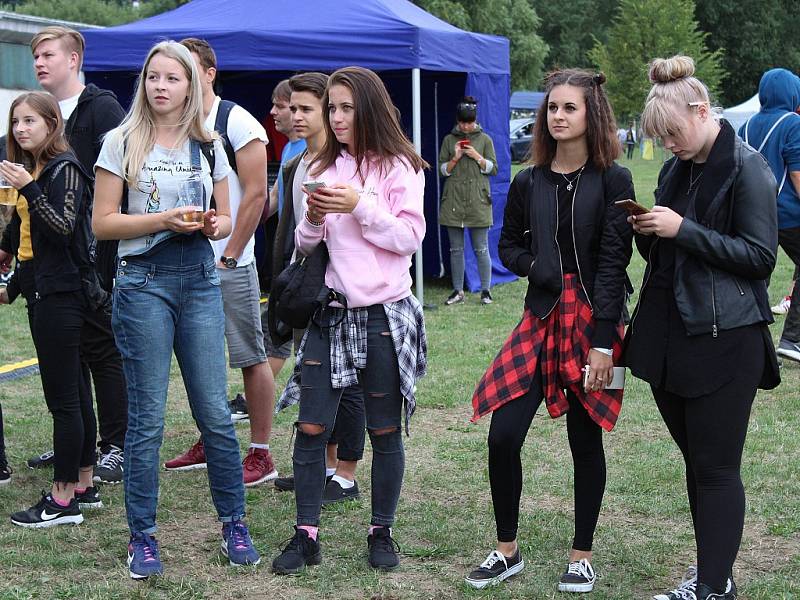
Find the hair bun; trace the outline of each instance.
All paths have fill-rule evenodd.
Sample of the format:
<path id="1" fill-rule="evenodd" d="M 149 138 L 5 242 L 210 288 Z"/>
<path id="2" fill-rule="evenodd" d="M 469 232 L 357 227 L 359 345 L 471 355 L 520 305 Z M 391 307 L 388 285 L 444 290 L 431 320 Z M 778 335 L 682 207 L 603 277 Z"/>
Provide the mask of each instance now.
<path id="1" fill-rule="evenodd" d="M 604 73 L 603 72 L 599 72 L 592 76 L 593 81 L 595 85 L 599 86 L 605 83 L 606 83 L 607 79 Z"/>
<path id="2" fill-rule="evenodd" d="M 667 59 L 659 58 L 654 59 L 650 64 L 649 73 L 649 80 L 653 83 L 666 83 L 693 76 L 695 72 L 695 64 L 691 57 L 681 55 L 677 55 Z"/>

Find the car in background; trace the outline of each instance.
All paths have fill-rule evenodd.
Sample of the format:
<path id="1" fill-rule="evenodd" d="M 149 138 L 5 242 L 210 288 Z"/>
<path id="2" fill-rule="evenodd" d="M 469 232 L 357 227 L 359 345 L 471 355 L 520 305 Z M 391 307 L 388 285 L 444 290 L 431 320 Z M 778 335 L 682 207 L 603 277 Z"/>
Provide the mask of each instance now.
<path id="1" fill-rule="evenodd" d="M 511 158 L 512 162 L 525 162 L 529 157 L 529 155 L 535 118 L 524 118 L 520 119 L 512 119 L 510 122 L 510 144 Z"/>

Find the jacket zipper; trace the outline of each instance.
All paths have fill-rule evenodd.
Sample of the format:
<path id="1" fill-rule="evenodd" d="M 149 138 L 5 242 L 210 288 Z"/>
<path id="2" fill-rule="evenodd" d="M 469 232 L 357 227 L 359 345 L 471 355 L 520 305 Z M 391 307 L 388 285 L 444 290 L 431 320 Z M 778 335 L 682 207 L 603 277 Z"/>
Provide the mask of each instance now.
<path id="1" fill-rule="evenodd" d="M 734 281 L 738 290 L 740 294 L 740 296 L 744 296 L 745 295 L 744 291 L 740 285 L 738 279 L 734 277 Z"/>
<path id="2" fill-rule="evenodd" d="M 580 265 L 575 238 L 574 211 L 575 198 L 576 198 L 579 185 L 580 176 L 579 175 L 575 185 L 575 190 L 571 207 L 571 217 L 573 249 L 576 260 L 576 264 L 578 271 L 579 280 L 581 287 L 583 290 L 591 311 L 593 314 L 593 305 L 584 285 L 580 268 Z"/>
<path id="3" fill-rule="evenodd" d="M 718 337 L 717 316 L 716 306 L 715 301 L 715 280 L 713 268 L 710 269 L 711 273 L 711 301 L 713 318 L 712 329 L 712 335 L 714 338 Z"/>
<path id="4" fill-rule="evenodd" d="M 631 318 L 631 321 L 628 328 L 632 331 L 634 323 L 639 311 L 646 286 L 652 273 L 651 264 L 652 253 L 654 245 L 657 243 L 658 239 L 655 239 L 649 247 L 647 259 L 647 266 L 645 274 L 645 277 L 640 290 L 636 308 Z"/>
<path id="5" fill-rule="evenodd" d="M 560 253 L 560 247 L 557 240 L 559 227 L 558 208 L 558 192 L 559 186 L 555 185 L 555 206 L 556 224 L 554 238 L 554 242 L 556 246 L 559 259 L 562 290 L 563 294 L 563 265 Z M 542 318 L 546 318 L 555 308 L 560 300 L 561 294 L 560 294 L 553 305 Z"/>

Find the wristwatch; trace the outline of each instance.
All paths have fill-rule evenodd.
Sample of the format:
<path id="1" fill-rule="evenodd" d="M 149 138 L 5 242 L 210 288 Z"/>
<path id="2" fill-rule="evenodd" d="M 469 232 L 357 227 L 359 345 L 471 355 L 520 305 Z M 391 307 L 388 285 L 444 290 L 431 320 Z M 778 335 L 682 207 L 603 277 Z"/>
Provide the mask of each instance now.
<path id="1" fill-rule="evenodd" d="M 224 264 L 226 268 L 231 269 L 235 269 L 238 263 L 236 259 L 232 257 L 220 256 L 220 261 Z"/>

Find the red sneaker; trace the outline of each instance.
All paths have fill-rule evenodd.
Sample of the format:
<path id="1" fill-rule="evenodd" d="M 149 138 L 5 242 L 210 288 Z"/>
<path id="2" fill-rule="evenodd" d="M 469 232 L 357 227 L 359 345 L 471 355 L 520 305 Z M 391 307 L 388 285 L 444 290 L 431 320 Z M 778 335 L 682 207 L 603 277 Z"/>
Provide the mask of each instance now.
<path id="1" fill-rule="evenodd" d="M 275 467 L 269 450 L 251 447 L 243 461 L 243 482 L 246 487 L 254 486 L 261 483 L 275 479 L 279 476 Z"/>
<path id="2" fill-rule="evenodd" d="M 166 470 L 174 470 L 179 471 L 197 469 L 203 469 L 207 468 L 205 452 L 202 440 L 200 440 L 195 444 L 185 453 L 170 460 L 165 462 L 164 466 Z"/>

